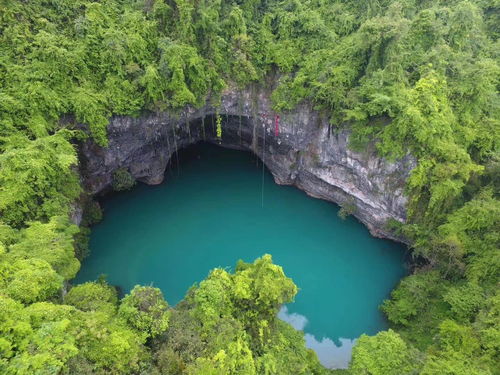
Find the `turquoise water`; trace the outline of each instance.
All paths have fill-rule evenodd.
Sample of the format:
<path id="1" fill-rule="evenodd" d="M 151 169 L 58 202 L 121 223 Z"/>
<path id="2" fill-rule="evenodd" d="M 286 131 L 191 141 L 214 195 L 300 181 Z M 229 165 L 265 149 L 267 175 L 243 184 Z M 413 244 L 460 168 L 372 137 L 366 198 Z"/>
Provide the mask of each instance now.
<path id="1" fill-rule="evenodd" d="M 275 263 L 279 264 L 300 288 L 295 302 L 284 307 L 279 316 L 306 333 L 307 344 L 316 350 L 323 363 L 329 367 L 346 367 L 354 340 L 363 333 L 374 334 L 388 327 L 378 307 L 406 272 L 404 248 L 396 243 L 372 237 L 364 226 L 352 217 L 342 221 L 337 215 L 338 205 L 311 198 L 297 188 L 276 185 L 268 170 L 263 174 L 261 164 L 249 153 L 202 144 L 190 148 L 181 153 L 180 168 L 175 167 L 166 172 L 166 182 L 157 186 L 138 185 L 130 191 L 111 196 L 103 202 L 104 220 L 92 229 L 90 244 L 91 255 L 84 261 L 76 282 L 95 280 L 101 274 L 106 274 L 108 282 L 119 286 L 127 293 L 135 284 L 152 285 L 160 287 L 171 306 L 178 303 L 192 284 L 205 278 L 210 270 L 216 267 L 233 267 L 239 259 L 250 262 L 266 253 L 271 254 Z M 264 197 L 262 206 L 262 183 L 264 177 Z"/>

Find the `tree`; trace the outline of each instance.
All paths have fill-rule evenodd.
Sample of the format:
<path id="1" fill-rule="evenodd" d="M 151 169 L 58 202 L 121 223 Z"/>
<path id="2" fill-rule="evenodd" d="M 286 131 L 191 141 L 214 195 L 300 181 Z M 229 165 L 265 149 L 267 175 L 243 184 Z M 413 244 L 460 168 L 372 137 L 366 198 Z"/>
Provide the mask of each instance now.
<path id="1" fill-rule="evenodd" d="M 116 290 L 112 287 L 104 283 L 88 282 L 83 284 L 77 285 L 71 288 L 68 293 L 64 297 L 64 303 L 70 305 L 74 306 L 80 310 L 89 312 L 96 311 L 103 311 L 111 315 L 117 310 L 118 299 Z"/>
<path id="2" fill-rule="evenodd" d="M 35 222 L 31 222 L 27 228 L 20 231 L 20 237 L 18 242 L 9 247 L 11 258 L 36 258 L 44 260 L 51 265 L 54 270 L 66 280 L 74 278 L 80 267 L 80 262 L 75 258 L 74 251 L 74 237 L 79 231 L 78 227 L 69 223 L 69 220 L 63 216 L 53 216 L 48 223 Z"/>
<path id="3" fill-rule="evenodd" d="M 23 140 L 23 147 L 9 149 L 0 155 L 0 212 L 4 223 L 19 226 L 25 221 L 50 218 L 52 216 L 68 214 L 69 210 L 69 204 L 77 198 L 81 190 L 76 173 L 71 169 L 77 162 L 75 150 L 61 132 L 57 134 L 37 139 L 33 141 Z"/>
<path id="4" fill-rule="evenodd" d="M 63 278 L 56 273 L 50 265 L 46 261 L 34 258 L 29 259 L 22 259 L 14 260 L 12 263 L 4 261 L 0 263 L 0 284 L 4 294 L 23 303 L 30 303 L 38 301 L 42 301 L 56 296 L 62 287 Z"/>
<path id="5" fill-rule="evenodd" d="M 468 283 L 463 285 L 450 287 L 444 296 L 444 300 L 450 305 L 450 309 L 455 319 L 460 322 L 469 322 L 472 320 L 483 305 L 485 300 L 485 296 L 483 290 L 479 285 L 472 283 Z"/>
<path id="6" fill-rule="evenodd" d="M 390 330 L 383 331 L 372 337 L 363 334 L 358 340 L 353 350 L 352 360 L 350 366 L 351 373 L 354 375 L 401 375 L 414 373 L 418 368 L 419 364 L 414 352 L 407 345 L 396 332 Z"/>
<path id="7" fill-rule="evenodd" d="M 130 326 L 136 329 L 147 338 L 153 338 L 165 332 L 168 327 L 170 315 L 168 308 L 168 304 L 165 300 L 161 291 L 157 288 L 149 287 L 135 286 L 129 294 L 121 302 L 119 310 L 119 316 L 125 320 Z"/>
<path id="8" fill-rule="evenodd" d="M 128 190 L 132 188 L 135 184 L 136 182 L 132 175 L 124 168 L 119 168 L 113 172 L 113 180 L 112 185 L 114 190 L 119 191 Z"/>
<path id="9" fill-rule="evenodd" d="M 17 353 L 26 350 L 32 330 L 27 317 L 23 310 L 23 305 L 13 299 L 0 294 L 0 369 L 2 373 L 6 373 L 10 366 L 8 361 Z"/>
<path id="10" fill-rule="evenodd" d="M 435 375 L 439 374 L 450 375 L 460 374 L 484 375 L 491 374 L 486 363 L 485 365 L 482 360 L 477 357 L 479 351 L 480 345 L 471 327 L 463 326 L 451 320 L 446 320 L 441 323 L 437 346 L 441 350 L 430 355 L 427 359 L 421 373 L 425 375 Z"/>
<path id="11" fill-rule="evenodd" d="M 426 272 L 412 275 L 402 280 L 395 290 L 391 294 L 391 299 L 384 301 L 381 308 L 387 315 L 390 321 L 396 324 L 403 325 L 409 325 L 412 318 L 418 315 L 420 311 L 424 309 L 431 300 L 440 290 L 439 279 L 439 274 L 436 272 Z"/>
<path id="12" fill-rule="evenodd" d="M 415 272 L 403 280 L 382 307 L 401 337 L 391 331 L 361 339 L 352 370 L 370 373 L 405 371 L 408 357 L 422 374 L 496 374 L 500 350 L 498 289 L 500 257 L 498 153 L 500 116 L 498 89 L 499 0 L 414 1 L 406 0 L 335 1 L 183 0 L 116 1 L 5 0 L 0 13 L 0 373 L 64 373 L 113 374 L 151 372 L 213 374 L 227 373 L 292 374 L 324 374 L 313 352 L 306 350 L 302 335 L 275 317 L 280 305 L 291 301 L 297 291 L 292 281 L 266 256 L 252 264 L 240 263 L 234 273 L 216 268 L 172 311 L 155 288 L 130 293 L 118 308 L 115 290 L 104 284 L 88 283 L 72 288 L 64 298 L 66 305 L 59 305 L 63 282 L 73 278 L 79 267 L 73 251 L 75 236 L 83 237 L 88 229 L 78 231 L 67 217 L 81 192 L 74 144 L 86 138 L 107 147 L 107 125 L 111 115 L 138 115 L 142 110 L 169 111 L 217 102 L 224 87 L 246 84 L 267 76 L 274 110 L 288 111 L 305 101 L 330 119 L 331 126 L 349 131 L 350 147 L 362 150 L 375 148 L 381 158 L 414 158 L 417 164 L 406 184 L 409 216 L 402 230 L 413 246 Z M 422 366 L 409 345 L 416 345 L 427 359 Z M 121 186 L 129 186 L 131 179 L 122 175 Z M 151 354 L 158 368 L 152 369 Z"/>

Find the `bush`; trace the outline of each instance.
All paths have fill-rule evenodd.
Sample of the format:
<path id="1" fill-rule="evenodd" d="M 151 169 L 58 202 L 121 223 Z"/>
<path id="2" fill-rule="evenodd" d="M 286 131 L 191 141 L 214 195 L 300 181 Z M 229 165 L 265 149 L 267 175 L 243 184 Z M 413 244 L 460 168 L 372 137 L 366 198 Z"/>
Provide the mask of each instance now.
<path id="1" fill-rule="evenodd" d="M 129 173 L 127 169 L 123 168 L 118 168 L 120 169 L 115 170 L 113 174 L 113 179 L 112 186 L 115 191 L 122 191 L 131 189 L 135 184 L 136 182 L 132 175 Z"/>
<path id="2" fill-rule="evenodd" d="M 337 214 L 340 219 L 345 220 L 348 216 L 353 215 L 356 211 L 357 208 L 354 202 L 348 201 L 350 202 L 345 202 L 341 207 Z"/>

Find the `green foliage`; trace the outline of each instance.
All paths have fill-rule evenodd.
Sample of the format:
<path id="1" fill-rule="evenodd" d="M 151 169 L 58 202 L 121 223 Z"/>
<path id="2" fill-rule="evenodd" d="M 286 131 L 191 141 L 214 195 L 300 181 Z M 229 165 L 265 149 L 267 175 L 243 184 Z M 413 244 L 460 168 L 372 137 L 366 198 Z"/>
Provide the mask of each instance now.
<path id="1" fill-rule="evenodd" d="M 434 241 L 441 245 L 445 245 L 459 255 L 467 266 L 465 273 L 468 279 L 472 281 L 486 283 L 492 286 L 498 279 L 498 271 L 500 267 L 500 255 L 498 251 L 500 244 L 500 232 L 496 229 L 500 228 L 500 201 L 494 198 L 492 190 L 488 188 L 481 191 L 470 200 L 457 210 L 448 216 L 446 222 L 438 228 L 439 235 Z"/>
<path id="2" fill-rule="evenodd" d="M 350 368 L 352 375 L 399 375 L 416 373 L 420 362 L 416 357 L 415 351 L 410 349 L 397 333 L 391 330 L 383 331 L 372 337 L 363 334 L 358 340 L 353 350 L 353 354 Z"/>
<path id="3" fill-rule="evenodd" d="M 115 374 L 129 373 L 216 374 L 318 374 L 324 372 L 311 352 L 305 349 L 302 336 L 275 318 L 280 305 L 292 300 L 298 290 L 268 255 L 251 264 L 238 264 L 234 275 L 218 268 L 188 294 L 184 302 L 171 312 L 158 289 L 138 287 L 119 304 L 114 289 L 102 283 L 87 283 L 70 289 L 59 305 L 65 280 L 73 278 L 86 251 L 87 229 L 74 226 L 68 219 L 81 193 L 74 142 L 89 135 L 100 147 L 108 147 L 107 126 L 111 115 L 138 115 L 142 110 L 169 111 L 216 101 L 225 87 L 245 87 L 255 81 L 278 77 L 271 94 L 275 111 L 286 112 L 305 100 L 329 116 L 332 127 L 348 127 L 351 148 L 362 150 L 369 142 L 389 161 L 409 154 L 418 161 L 407 183 L 409 222 L 398 229 L 412 242 L 415 271 L 399 285 L 382 307 L 398 334 L 390 330 L 371 337 L 362 336 L 354 352 L 352 373 L 495 374 L 500 360 L 500 307 L 497 289 L 500 275 L 499 134 L 500 118 L 499 5 L 497 0 L 412 1 L 408 0 L 366 1 L 208 1 L 174 0 L 32 1 L 6 0 L 0 10 L 0 306 L 0 372 L 8 374 L 58 373 Z M 127 171 L 119 169 L 113 174 L 115 190 L 129 189 L 135 182 Z M 97 206 L 87 206 L 83 226 L 94 224 L 101 216 Z M 347 205 L 340 212 L 353 213 Z M 411 345 L 422 351 L 417 356 Z"/>
<path id="4" fill-rule="evenodd" d="M 168 333 L 165 337 L 165 341 L 155 353 L 155 363 L 160 373 L 171 374 L 175 374 L 182 373 L 185 369 L 187 364 L 195 358 L 201 357 L 206 347 L 205 342 L 201 336 L 202 322 L 194 317 L 191 313 L 185 302 L 181 302 L 177 308 L 172 310 L 169 322 Z"/>
<path id="5" fill-rule="evenodd" d="M 166 335 L 166 343 L 159 351 L 156 359 L 157 365 L 161 372 L 167 374 L 322 374 L 327 371 L 321 367 L 312 351 L 305 349 L 303 335 L 276 317 L 281 304 L 291 301 L 298 290 L 292 281 L 285 276 L 281 267 L 274 265 L 270 256 L 266 255 L 251 264 L 239 262 L 233 275 L 220 268 L 213 270 L 206 279 L 190 290 L 184 301 L 174 311 Z"/>
<path id="6" fill-rule="evenodd" d="M 0 296 L 0 304 L 10 313 L 15 314 L 16 320 L 3 320 L 0 330 L 4 332 L 6 340 L 9 344 L 8 350 L 0 354 L 1 359 L 9 358 L 10 362 L 4 362 L 3 373 L 12 374 L 57 373 L 63 369 L 65 362 L 74 356 L 78 351 L 75 345 L 75 336 L 71 334 L 70 308 L 57 306 L 46 302 L 36 303 L 26 308 Z M 15 334 L 8 334 L 9 331 Z"/>
<path id="7" fill-rule="evenodd" d="M 62 287 L 63 278 L 57 274 L 47 262 L 43 260 L 35 258 L 29 259 L 18 259 L 11 262 L 3 261 L 0 265 L 0 272 L 1 278 L 0 283 L 2 291 L 5 295 L 24 303 L 30 303 L 45 300 L 55 296 Z"/>
<path id="8" fill-rule="evenodd" d="M 18 242 L 9 247 L 9 258 L 36 258 L 44 260 L 51 265 L 54 270 L 66 280 L 74 278 L 80 267 L 80 262 L 74 257 L 74 237 L 79 231 L 77 226 L 70 224 L 68 220 L 64 217 L 53 216 L 48 223 L 31 222 L 27 228 L 20 231 L 20 236 Z"/>
<path id="9" fill-rule="evenodd" d="M 469 322 L 473 319 L 484 303 L 485 296 L 483 290 L 476 284 L 468 283 L 461 286 L 454 286 L 449 288 L 443 298 L 450 306 L 450 308 L 453 318 L 460 322 Z"/>
<path id="10" fill-rule="evenodd" d="M 85 201 L 82 221 L 82 225 L 87 226 L 91 225 L 96 224 L 102 220 L 103 213 L 101 208 L 98 202 L 93 200 L 89 199 Z"/>
<path id="11" fill-rule="evenodd" d="M 1 314 L 7 314 L 0 324 L 0 332 L 2 332 L 2 346 L 0 352 L 0 368 L 6 369 L 1 373 L 14 374 L 55 373 L 85 373 L 85 368 L 90 366 L 92 373 L 123 374 L 133 373 L 144 366 L 144 361 L 148 358 L 140 338 L 117 318 L 113 309 L 109 309 L 106 305 L 116 303 L 116 295 L 108 292 L 109 287 L 104 287 L 100 290 L 108 294 L 109 300 L 105 301 L 100 297 L 101 302 L 92 302 L 90 298 L 97 295 L 88 282 L 68 297 L 70 302 L 81 296 L 84 300 L 77 303 L 88 311 L 82 311 L 70 306 L 41 302 L 35 303 L 25 307 L 19 303 L 0 295 Z"/>
<path id="12" fill-rule="evenodd" d="M 119 316 L 123 318 L 127 323 L 148 337 L 155 337 L 165 332 L 168 327 L 170 313 L 168 310 L 168 305 L 164 298 L 162 293 L 158 288 L 135 286 L 130 293 L 121 302 L 119 310 Z"/>
<path id="13" fill-rule="evenodd" d="M 216 135 L 218 140 L 220 141 L 222 138 L 222 119 L 220 115 L 216 114 Z"/>
<path id="14" fill-rule="evenodd" d="M 25 350 L 29 342 L 27 335 L 31 332 L 31 327 L 22 314 L 24 305 L 12 299 L 0 294 L 0 369 L 3 373 L 7 373 L 7 371 L 10 366 L 8 361 L 15 355 L 16 351 L 20 351 Z"/>
<path id="15" fill-rule="evenodd" d="M 97 312 L 88 314 L 81 323 L 79 343 L 80 345 L 80 359 L 88 361 L 96 368 L 104 372 L 115 374 L 122 374 L 135 373 L 143 366 L 143 362 L 149 358 L 143 344 L 143 338 L 128 327 L 120 322 L 120 320 L 106 314 Z"/>
<path id="16" fill-rule="evenodd" d="M 392 292 L 390 300 L 383 301 L 382 309 L 387 315 L 390 321 L 396 324 L 404 325 L 408 325 L 411 319 L 421 313 L 437 294 L 441 292 L 442 287 L 439 280 L 439 274 L 436 272 L 430 272 L 426 273 L 421 273 L 412 275 L 402 280 L 397 288 Z"/>
<path id="17" fill-rule="evenodd" d="M 117 191 L 129 190 L 130 189 L 134 186 L 136 182 L 132 175 L 124 168 L 119 168 L 113 172 L 113 178 L 112 185 L 114 190 Z"/>
<path id="18" fill-rule="evenodd" d="M 77 285 L 71 288 L 68 293 L 64 297 L 64 303 L 75 307 L 83 311 L 105 311 L 111 313 L 113 313 L 116 309 L 118 301 L 116 290 L 108 285 L 102 283 L 88 282 L 83 284 Z"/>
<path id="19" fill-rule="evenodd" d="M 462 326 L 450 320 L 445 320 L 440 326 L 439 340 L 438 347 L 442 350 L 434 354 L 430 355 L 422 369 L 421 374 L 431 375 L 438 374 L 467 374 L 482 375 L 491 374 L 487 365 L 483 363 L 478 357 L 480 345 L 478 340 L 475 336 L 473 331 L 470 327 Z"/>
<path id="20" fill-rule="evenodd" d="M 66 362 L 79 352 L 75 344 L 75 337 L 68 333 L 71 322 L 67 319 L 54 322 L 48 322 L 34 332 L 30 339 L 30 343 L 27 351 L 14 359 L 12 364 L 16 369 L 17 374 L 50 373 L 48 369 L 54 374 L 63 369 Z"/>
<path id="21" fill-rule="evenodd" d="M 488 364 L 494 369 L 500 358 L 500 292 L 497 291 L 491 298 L 485 300 L 484 307 L 477 316 L 476 323 L 477 330 L 476 337 L 478 337 L 480 341 L 482 351 L 481 356 L 483 363 Z"/>
<path id="22" fill-rule="evenodd" d="M 342 220 L 345 220 L 348 216 L 353 215 L 356 211 L 356 206 L 354 203 L 350 202 L 343 203 L 337 214 Z"/>
<path id="23" fill-rule="evenodd" d="M 193 301 L 197 307 L 193 312 L 198 319 L 203 322 L 208 334 L 209 330 L 218 323 L 220 319 L 229 316 L 236 317 L 246 328 L 252 337 L 264 341 L 272 324 L 277 320 L 276 316 L 281 305 L 291 301 L 297 292 L 297 289 L 290 278 L 286 278 L 281 267 L 272 264 L 272 259 L 270 255 L 265 255 L 253 264 L 244 263 L 240 261 L 237 266 L 235 275 L 230 275 L 226 271 L 219 269 L 212 271 L 208 278 L 200 284 L 197 290 L 187 297 L 189 301 Z"/>
<path id="24" fill-rule="evenodd" d="M 106 129 L 108 122 L 108 118 L 110 114 L 105 108 L 105 100 L 104 95 L 94 92 L 90 89 L 82 87 L 77 87 L 71 97 L 71 101 L 77 121 L 78 121 L 88 124 L 92 135 L 98 144 L 102 146 L 107 146 L 107 136 Z"/>
<path id="25" fill-rule="evenodd" d="M 46 219 L 58 215 L 67 215 L 69 211 L 69 205 L 78 197 L 80 190 L 78 179 L 71 167 L 75 165 L 77 160 L 73 146 L 65 138 L 61 132 L 55 135 L 39 138 L 33 141 L 23 140 L 21 147 L 8 148 L 0 156 L 0 212 L 4 223 L 19 226 L 25 221 L 30 220 Z"/>

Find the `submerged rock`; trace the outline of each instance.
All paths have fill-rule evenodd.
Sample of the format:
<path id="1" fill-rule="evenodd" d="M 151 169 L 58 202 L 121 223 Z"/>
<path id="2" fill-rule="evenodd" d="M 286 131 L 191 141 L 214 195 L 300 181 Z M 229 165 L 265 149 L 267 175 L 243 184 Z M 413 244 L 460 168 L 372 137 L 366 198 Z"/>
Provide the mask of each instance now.
<path id="1" fill-rule="evenodd" d="M 110 190 L 113 180 L 113 172 L 120 168 L 126 168 L 135 179 L 150 184 L 162 183 L 167 164 L 179 149 L 202 140 L 219 144 L 226 147 L 252 151 L 260 157 L 272 173 L 276 183 L 296 186 L 312 196 L 334 202 L 342 206 L 367 226 L 374 236 L 404 241 L 404 239 L 391 232 L 385 223 L 390 219 L 405 223 L 407 198 L 403 194 L 406 181 L 416 161 L 410 156 L 395 162 L 390 162 L 376 155 L 375 151 L 354 152 L 348 148 L 349 130 L 344 129 L 333 132 L 328 122 L 310 103 L 302 103 L 292 111 L 277 114 L 272 110 L 269 91 L 262 88 L 242 90 L 228 90 L 222 96 L 221 103 L 217 108 L 209 104 L 199 109 L 189 108 L 177 114 L 167 113 L 147 113 L 135 118 L 127 116 L 113 116 L 108 127 L 109 147 L 102 148 L 89 139 L 81 145 L 81 171 L 85 187 L 90 194 L 97 194 Z M 215 113 L 222 116 L 222 140 L 216 138 Z M 279 114 L 278 127 L 275 119 Z"/>

